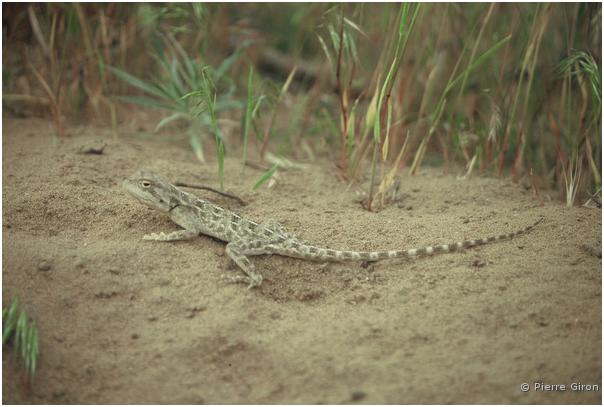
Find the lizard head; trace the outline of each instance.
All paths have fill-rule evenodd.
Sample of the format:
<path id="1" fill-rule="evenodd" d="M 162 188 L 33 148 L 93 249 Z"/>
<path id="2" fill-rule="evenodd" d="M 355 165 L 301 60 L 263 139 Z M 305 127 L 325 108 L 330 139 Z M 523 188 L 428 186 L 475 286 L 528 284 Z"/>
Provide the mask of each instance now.
<path id="1" fill-rule="evenodd" d="M 174 201 L 175 192 L 176 188 L 169 183 L 165 178 L 151 171 L 145 170 L 139 170 L 123 182 L 123 187 L 133 196 L 142 203 L 150 207 L 161 211 L 168 212 L 178 203 Z"/>

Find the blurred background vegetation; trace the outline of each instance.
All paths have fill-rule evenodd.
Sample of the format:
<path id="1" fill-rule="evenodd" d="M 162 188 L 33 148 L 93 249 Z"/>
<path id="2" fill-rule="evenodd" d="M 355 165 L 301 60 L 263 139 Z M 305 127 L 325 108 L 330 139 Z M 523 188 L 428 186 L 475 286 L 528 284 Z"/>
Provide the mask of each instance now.
<path id="1" fill-rule="evenodd" d="M 334 175 L 346 182 L 369 181 L 368 209 L 381 207 L 400 174 L 413 174 L 423 165 L 437 166 L 463 177 L 473 175 L 509 176 L 538 190 L 554 187 L 568 205 L 601 199 L 601 3 L 527 4 L 209 4 L 113 3 L 99 4 L 3 4 L 3 108 L 6 114 L 21 116 L 42 115 L 51 119 L 58 137 L 66 137 L 66 129 L 75 124 L 102 124 L 115 128 L 137 121 L 148 133 L 187 139 L 199 161 L 217 161 L 222 184 L 224 155 L 266 164 L 268 179 L 277 169 L 320 158 L 332 159 Z"/>

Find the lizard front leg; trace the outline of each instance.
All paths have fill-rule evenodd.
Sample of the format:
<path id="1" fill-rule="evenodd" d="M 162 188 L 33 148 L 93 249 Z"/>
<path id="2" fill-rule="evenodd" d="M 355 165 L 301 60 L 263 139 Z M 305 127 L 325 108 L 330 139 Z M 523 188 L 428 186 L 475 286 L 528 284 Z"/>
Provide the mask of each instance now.
<path id="1" fill-rule="evenodd" d="M 250 255 L 258 255 L 270 253 L 266 244 L 260 240 L 246 241 L 237 240 L 227 244 L 225 252 L 247 276 L 228 276 L 227 278 L 230 282 L 239 283 L 247 283 L 249 288 L 258 287 L 262 282 L 262 275 L 255 271 L 255 266 L 251 262 L 247 256 Z"/>
<path id="2" fill-rule="evenodd" d="M 143 236 L 143 240 L 162 241 L 168 241 L 189 240 L 193 238 L 198 236 L 200 234 L 194 230 L 185 229 L 183 230 L 179 230 L 172 232 L 168 233 L 160 232 L 159 234 L 155 233 Z"/>

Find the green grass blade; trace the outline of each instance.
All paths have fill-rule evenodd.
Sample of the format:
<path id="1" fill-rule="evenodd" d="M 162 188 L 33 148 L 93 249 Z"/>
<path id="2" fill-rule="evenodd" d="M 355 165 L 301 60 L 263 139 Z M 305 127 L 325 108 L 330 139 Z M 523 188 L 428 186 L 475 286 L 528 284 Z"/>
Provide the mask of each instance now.
<path id="1" fill-rule="evenodd" d="M 253 42 L 249 40 L 245 40 L 237 48 L 230 56 L 223 60 L 216 70 L 215 72 L 214 79 L 217 82 L 221 80 L 225 75 L 226 73 L 233 65 L 239 58 L 241 53 Z"/>
<path id="2" fill-rule="evenodd" d="M 33 322 L 29 325 L 25 335 L 25 340 L 23 348 L 24 358 L 23 356 L 24 361 L 25 369 L 28 373 L 31 365 L 31 354 L 32 344 L 31 340 L 35 328 Z"/>
<path id="3" fill-rule="evenodd" d="M 167 96 L 159 89 L 154 85 L 137 78 L 130 74 L 117 68 L 113 67 L 108 67 L 110 71 L 114 73 L 118 78 L 132 86 L 137 88 L 147 93 L 163 99 Z"/>
<path id="4" fill-rule="evenodd" d="M 28 321 L 27 316 L 24 311 L 21 311 L 17 323 L 15 331 L 16 332 L 15 351 L 18 352 L 20 351 L 23 359 L 25 359 L 26 351 L 26 345 L 28 325 Z"/>
<path id="5" fill-rule="evenodd" d="M 17 322 L 17 317 L 18 301 L 16 298 L 11 304 L 11 305 L 3 310 L 3 331 L 2 344 L 4 345 L 13 332 Z"/>
<path id="6" fill-rule="evenodd" d="M 190 143 L 194 153 L 200 162 L 205 162 L 205 158 L 204 156 L 202 143 L 199 136 L 196 131 L 192 130 L 191 129 L 190 136 Z"/>
<path id="7" fill-rule="evenodd" d="M 172 82 L 171 80 L 165 81 L 165 83 L 158 79 L 154 80 L 157 83 L 156 88 L 165 95 L 162 99 L 173 102 L 177 105 L 184 91 L 179 90 L 177 85 Z"/>
<path id="8" fill-rule="evenodd" d="M 27 337 L 26 350 L 26 355 L 25 360 L 26 370 L 31 378 L 34 376 L 37 362 L 38 351 L 37 348 L 37 330 L 34 322 L 32 321 L 30 324 Z"/>
<path id="9" fill-rule="evenodd" d="M 463 77 L 469 73 L 474 70 L 487 60 L 504 44 L 511 39 L 512 35 L 511 34 L 498 42 L 482 54 L 469 66 L 463 71 L 454 79 L 448 84 L 444 92 L 445 96 Z"/>
<path id="10" fill-rule="evenodd" d="M 369 36 L 355 23 L 349 19 L 345 17 L 344 18 L 344 22 L 358 32 L 364 36 L 364 37 L 369 38 Z"/>
<path id="11" fill-rule="evenodd" d="M 16 312 L 18 305 L 18 299 L 14 299 L 10 306 L 3 309 L 2 315 L 4 324 L 6 318 L 6 320 L 12 320 L 16 314 Z"/>
<path id="12" fill-rule="evenodd" d="M 274 164 L 267 172 L 263 174 L 255 184 L 253 188 L 253 190 L 257 190 L 261 185 L 269 179 L 271 178 L 278 168 L 278 164 Z"/>
<path id="13" fill-rule="evenodd" d="M 333 25 L 329 24 L 328 29 L 330 37 L 332 42 L 332 46 L 334 50 L 338 50 L 340 41 L 339 40 L 339 36 L 338 32 L 334 29 Z"/>
<path id="14" fill-rule="evenodd" d="M 170 73 L 171 83 L 173 83 L 177 91 L 180 96 L 185 93 L 185 89 L 179 73 L 177 60 L 174 58 L 170 66 Z"/>
<path id="15" fill-rule="evenodd" d="M 329 50 L 324 40 L 321 36 L 317 34 L 317 37 L 324 52 L 328 60 L 330 66 L 333 71 L 334 67 L 334 66 L 332 58 Z"/>
<path id="16" fill-rule="evenodd" d="M 117 99 L 128 103 L 135 104 L 145 107 L 156 109 L 169 110 L 175 110 L 175 105 L 159 101 L 155 99 L 137 96 L 116 96 Z"/>
<path id="17" fill-rule="evenodd" d="M 4 308 L 2 312 L 3 318 L 3 345 L 7 342 L 10 337 L 14 338 L 12 343 L 15 353 L 21 357 L 26 371 L 32 380 L 36 370 L 39 351 L 38 344 L 38 335 L 35 323 L 29 319 L 25 311 L 18 306 L 18 301 L 16 298 L 9 307 Z"/>
<path id="18" fill-rule="evenodd" d="M 266 95 L 261 95 L 256 99 L 252 113 L 252 118 L 256 117 L 258 113 L 259 109 L 262 104 L 262 102 L 269 100 L 268 99 Z"/>
<path id="19" fill-rule="evenodd" d="M 158 131 L 165 126 L 175 120 L 182 119 L 190 120 L 189 116 L 179 112 L 178 112 L 162 119 L 156 126 L 154 131 L 156 132 Z"/>
<path id="20" fill-rule="evenodd" d="M 347 156 L 350 163 L 350 161 L 352 156 L 354 144 L 354 140 L 356 132 L 355 124 L 356 122 L 356 112 L 358 105 L 359 99 L 357 98 L 352 106 L 349 117 L 347 133 Z"/>
<path id="21" fill-rule="evenodd" d="M 247 88 L 247 94 L 245 115 L 244 117 L 242 129 L 243 133 L 242 135 L 243 143 L 242 164 L 244 168 L 247 157 L 248 145 L 249 131 L 251 126 L 252 116 L 254 110 L 253 91 L 253 67 L 254 66 L 250 65 L 249 70 Z"/>
<path id="22" fill-rule="evenodd" d="M 220 185 L 220 189 L 224 191 L 224 158 L 225 154 L 224 143 L 222 137 L 219 138 L 217 134 L 216 139 L 217 137 L 218 149 L 217 153 L 218 163 L 219 179 Z"/>
<path id="23" fill-rule="evenodd" d="M 31 353 L 30 376 L 33 378 L 37 368 L 37 364 L 39 353 L 38 336 L 38 332 L 36 327 L 34 323 L 32 330 L 33 333 L 31 339 L 32 346 Z"/>

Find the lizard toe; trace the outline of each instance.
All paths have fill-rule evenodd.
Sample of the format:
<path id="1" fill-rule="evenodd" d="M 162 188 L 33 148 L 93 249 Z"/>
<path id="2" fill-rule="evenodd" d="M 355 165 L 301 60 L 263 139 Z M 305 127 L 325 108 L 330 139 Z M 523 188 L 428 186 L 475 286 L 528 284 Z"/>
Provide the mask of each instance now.
<path id="1" fill-rule="evenodd" d="M 263 278 L 260 274 L 257 274 L 251 277 L 248 277 L 249 281 L 248 289 L 252 289 L 252 288 L 260 286 L 262 284 Z"/>
<path id="2" fill-rule="evenodd" d="M 252 284 L 251 280 L 250 278 L 246 276 L 234 275 L 226 275 L 222 274 L 222 279 L 228 283 L 235 283 Z"/>

